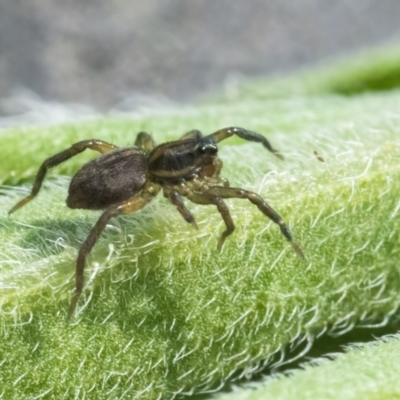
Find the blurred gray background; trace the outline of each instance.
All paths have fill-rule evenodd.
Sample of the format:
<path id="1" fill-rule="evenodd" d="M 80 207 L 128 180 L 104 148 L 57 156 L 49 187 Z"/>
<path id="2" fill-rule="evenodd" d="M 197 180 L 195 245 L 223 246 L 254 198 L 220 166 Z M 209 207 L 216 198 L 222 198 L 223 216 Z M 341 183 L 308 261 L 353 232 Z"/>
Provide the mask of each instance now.
<path id="1" fill-rule="evenodd" d="M 400 0 L 144 0 L 0 0 L 0 99 L 7 99 L 19 93 L 31 93 L 46 101 L 88 104 L 98 110 L 121 109 L 147 98 L 170 99 L 180 101 L 191 100 L 205 91 L 217 88 L 233 77 L 254 77 L 276 72 L 287 72 L 336 55 L 400 38 Z M 12 111 L 0 107 L 0 115 Z"/>

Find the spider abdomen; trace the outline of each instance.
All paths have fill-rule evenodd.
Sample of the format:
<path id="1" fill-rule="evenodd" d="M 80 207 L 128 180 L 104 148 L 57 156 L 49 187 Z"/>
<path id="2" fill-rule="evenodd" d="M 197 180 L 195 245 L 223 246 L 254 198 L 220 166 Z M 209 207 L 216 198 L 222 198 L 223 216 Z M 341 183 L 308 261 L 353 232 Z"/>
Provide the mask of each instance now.
<path id="1" fill-rule="evenodd" d="M 134 147 L 129 148 L 121 148 L 108 153 L 103 154 L 99 157 L 90 161 L 86 164 L 75 174 L 70 183 L 68 196 L 66 203 L 69 208 L 94 209 L 104 209 L 112 205 L 123 201 L 137 194 L 144 185 L 146 181 L 146 174 L 148 163 L 146 154 L 141 149 Z"/>

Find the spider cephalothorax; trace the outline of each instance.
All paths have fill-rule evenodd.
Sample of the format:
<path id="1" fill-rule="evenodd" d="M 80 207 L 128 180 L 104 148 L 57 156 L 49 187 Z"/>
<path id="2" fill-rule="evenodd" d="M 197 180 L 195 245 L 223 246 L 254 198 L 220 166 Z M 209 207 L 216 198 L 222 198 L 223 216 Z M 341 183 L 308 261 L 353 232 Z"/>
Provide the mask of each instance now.
<path id="1" fill-rule="evenodd" d="M 73 208 L 104 210 L 79 250 L 76 267 L 76 290 L 68 311 L 68 318 L 73 314 L 83 289 L 85 260 L 108 222 L 113 217 L 138 211 L 148 204 L 162 189 L 164 195 L 177 209 L 186 221 L 197 228 L 194 217 L 184 204 L 183 197 L 197 204 L 212 204 L 216 206 L 226 224 L 226 230 L 222 233 L 218 243 L 218 249 L 222 248 L 225 238 L 233 232 L 235 227 L 224 199 L 231 198 L 247 199 L 258 207 L 262 213 L 279 225 L 282 233 L 292 245 L 299 256 L 303 257 L 301 250 L 297 244 L 293 242 L 291 233 L 281 217 L 258 194 L 239 188 L 231 188 L 228 181 L 220 176 L 222 162 L 218 157 L 217 143 L 233 135 L 255 142 L 259 142 L 278 157 L 282 158 L 279 152 L 275 150 L 264 136 L 238 127 L 233 127 L 220 130 L 206 137 L 196 130 L 190 131 L 176 141 L 165 143 L 157 146 L 149 134 L 142 132 L 138 134 L 133 147 L 119 148 L 109 143 L 95 139 L 85 140 L 74 144 L 69 148 L 45 160 L 40 167 L 34 182 L 31 194 L 20 201 L 10 210 L 10 214 L 19 209 L 36 196 L 40 189 L 47 170 L 65 161 L 86 149 L 90 149 L 100 152 L 101 156 L 87 163 L 75 174 L 70 183 L 67 206 Z"/>

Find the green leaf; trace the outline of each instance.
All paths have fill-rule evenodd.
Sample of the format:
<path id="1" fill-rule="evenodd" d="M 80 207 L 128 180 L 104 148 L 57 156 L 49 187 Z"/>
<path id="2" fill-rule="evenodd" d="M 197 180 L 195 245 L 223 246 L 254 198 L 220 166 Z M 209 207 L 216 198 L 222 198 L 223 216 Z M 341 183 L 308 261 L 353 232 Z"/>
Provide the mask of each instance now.
<path id="1" fill-rule="evenodd" d="M 310 364 L 305 364 L 302 369 L 293 371 L 287 376 L 277 376 L 251 388 L 238 390 L 228 395 L 218 397 L 219 400 L 253 400 L 276 399 L 284 400 L 296 398 L 300 400 L 317 399 L 331 400 L 341 399 L 345 400 L 349 399 L 384 400 L 398 399 L 400 395 L 399 379 L 400 373 L 400 365 L 398 361 L 400 354 L 400 336 L 396 335 L 392 337 L 386 337 L 382 340 L 366 345 L 353 345 L 347 349 L 346 353 L 339 355 L 330 355 L 333 361 L 327 358 L 317 360 Z"/>
<path id="2" fill-rule="evenodd" d="M 154 399 L 213 388 L 239 370 L 245 375 L 265 363 L 288 344 L 310 343 L 322 332 L 341 334 L 354 326 L 388 321 L 400 305 L 398 262 L 400 249 L 400 92 L 394 91 L 347 98 L 334 95 L 306 97 L 296 95 L 279 99 L 248 99 L 230 104 L 210 104 L 128 120 L 104 120 L 82 124 L 7 131 L 0 134 L 0 146 L 4 156 L 0 161 L 0 176 L 4 184 L 0 199 L 0 321 L 2 345 L 0 349 L 0 392 L 4 398 L 129 398 Z M 220 155 L 224 162 L 223 176 L 229 178 L 232 185 L 258 192 L 284 218 L 306 255 L 307 262 L 297 257 L 276 226 L 263 216 L 255 206 L 242 200 L 227 201 L 237 228 L 220 254 L 216 249 L 217 240 L 224 227 L 215 207 L 191 206 L 200 230 L 194 231 L 162 196 L 138 214 L 112 220 L 89 257 L 85 273 L 87 283 L 78 316 L 69 324 L 64 321 L 74 285 L 73 279 L 77 250 L 100 214 L 95 212 L 67 209 L 64 203 L 69 180 L 62 174 L 71 174 L 93 154 L 80 155 L 52 171 L 38 197 L 10 218 L 6 213 L 28 190 L 38 167 L 45 158 L 79 140 L 95 137 L 126 147 L 134 142 L 135 132 L 148 129 L 159 143 L 177 137 L 189 129 L 198 128 L 207 133 L 234 124 L 265 134 L 285 156 L 284 162 L 277 160 L 259 145 L 232 139 L 221 146 Z M 8 185 L 28 181 L 25 187 L 12 187 Z"/>

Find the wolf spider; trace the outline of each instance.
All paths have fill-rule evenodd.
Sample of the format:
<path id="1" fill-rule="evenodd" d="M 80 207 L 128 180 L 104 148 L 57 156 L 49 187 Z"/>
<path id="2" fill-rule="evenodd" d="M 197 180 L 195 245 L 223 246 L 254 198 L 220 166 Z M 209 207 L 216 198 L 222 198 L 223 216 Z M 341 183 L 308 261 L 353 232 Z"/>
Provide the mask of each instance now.
<path id="1" fill-rule="evenodd" d="M 226 238 L 236 229 L 224 199 L 233 198 L 246 199 L 258 207 L 260 211 L 280 227 L 281 232 L 292 245 L 296 253 L 304 259 L 301 248 L 293 241 L 291 233 L 280 215 L 274 210 L 256 193 L 239 188 L 231 188 L 228 181 L 220 176 L 222 162 L 218 157 L 217 143 L 233 135 L 252 142 L 259 142 L 268 150 L 282 159 L 282 155 L 274 149 L 265 137 L 257 133 L 237 127 L 229 127 L 217 131 L 205 137 L 197 130 L 189 131 L 178 140 L 157 145 L 149 134 L 141 131 L 137 136 L 133 147 L 121 148 L 109 143 L 95 139 L 83 140 L 45 160 L 40 167 L 34 182 L 31 194 L 19 201 L 8 213 L 11 214 L 26 204 L 38 194 L 47 170 L 71 158 L 87 149 L 98 151 L 101 155 L 85 164 L 72 178 L 66 203 L 69 208 L 76 209 L 104 210 L 79 250 L 76 265 L 76 289 L 68 310 L 68 319 L 73 315 L 83 289 L 85 260 L 110 219 L 119 215 L 133 213 L 143 208 L 162 190 L 165 197 L 174 205 L 185 220 L 197 228 L 194 217 L 184 204 L 183 197 L 197 204 L 207 205 L 214 204 L 224 220 L 226 228 L 219 238 L 217 248 L 221 249 Z"/>

